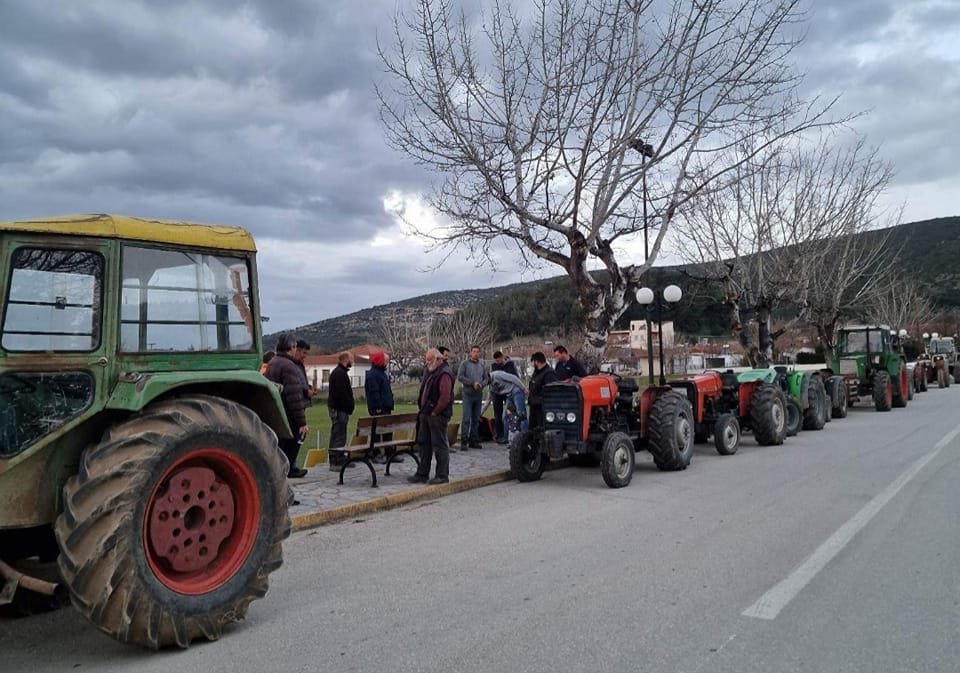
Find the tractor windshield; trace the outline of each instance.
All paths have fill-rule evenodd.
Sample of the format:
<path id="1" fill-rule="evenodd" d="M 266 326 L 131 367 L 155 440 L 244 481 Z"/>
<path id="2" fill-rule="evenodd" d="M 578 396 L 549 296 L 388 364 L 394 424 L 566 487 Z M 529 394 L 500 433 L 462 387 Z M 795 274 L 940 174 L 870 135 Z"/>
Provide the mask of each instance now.
<path id="1" fill-rule="evenodd" d="M 883 330 L 863 330 L 861 331 L 854 331 L 845 333 L 844 338 L 841 343 L 841 353 L 856 353 L 877 352 L 883 350 Z"/>
<path id="2" fill-rule="evenodd" d="M 929 346 L 929 352 L 935 354 L 949 354 L 954 352 L 954 344 L 952 340 L 940 339 L 938 340 L 931 340 Z"/>
<path id="3" fill-rule="evenodd" d="M 125 352 L 186 351 L 248 351 L 254 348 L 254 333 L 249 263 L 245 258 L 181 250 L 156 249 L 127 245 L 123 251 L 121 314 L 121 350 Z"/>

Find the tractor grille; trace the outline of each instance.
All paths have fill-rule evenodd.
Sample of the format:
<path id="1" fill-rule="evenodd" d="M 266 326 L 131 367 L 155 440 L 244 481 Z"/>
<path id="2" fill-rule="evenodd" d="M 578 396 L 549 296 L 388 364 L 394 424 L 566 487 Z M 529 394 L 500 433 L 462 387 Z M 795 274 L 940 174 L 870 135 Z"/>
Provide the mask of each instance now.
<path id="1" fill-rule="evenodd" d="M 840 359 L 839 364 L 840 375 L 847 375 L 858 376 L 858 363 L 857 359 L 847 358 L 845 359 Z"/>
<path id="2" fill-rule="evenodd" d="M 578 441 L 581 436 L 582 424 L 590 419 L 583 419 L 583 404 L 581 400 L 580 389 L 575 385 L 565 385 L 551 386 L 544 387 L 544 429 L 562 431 L 564 443 Z M 552 412 L 554 421 L 547 420 Z M 574 414 L 572 422 L 568 420 L 570 414 Z"/>

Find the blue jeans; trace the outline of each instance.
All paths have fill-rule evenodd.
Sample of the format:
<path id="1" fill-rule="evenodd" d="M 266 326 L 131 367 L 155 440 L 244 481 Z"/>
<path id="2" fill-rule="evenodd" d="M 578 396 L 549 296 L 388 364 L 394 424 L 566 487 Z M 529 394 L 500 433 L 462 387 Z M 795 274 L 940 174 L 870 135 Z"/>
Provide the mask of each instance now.
<path id="1" fill-rule="evenodd" d="M 461 445 L 465 446 L 470 442 L 479 442 L 478 427 L 483 396 L 481 391 L 465 391 L 463 393 L 463 417 L 461 427 Z"/>
<path id="2" fill-rule="evenodd" d="M 526 414 L 525 395 L 523 391 L 515 391 L 512 396 L 508 398 L 507 407 L 505 411 L 503 440 L 509 440 L 510 432 L 525 432 L 528 428 L 528 424 Z"/>

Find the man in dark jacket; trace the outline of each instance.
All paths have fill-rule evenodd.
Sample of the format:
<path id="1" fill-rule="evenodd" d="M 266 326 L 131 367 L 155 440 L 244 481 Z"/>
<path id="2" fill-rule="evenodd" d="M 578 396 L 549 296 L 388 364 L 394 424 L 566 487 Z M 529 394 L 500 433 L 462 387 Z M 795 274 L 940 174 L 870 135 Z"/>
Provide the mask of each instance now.
<path id="1" fill-rule="evenodd" d="M 279 447 L 288 460 L 289 466 L 288 477 L 296 478 L 306 475 L 307 471 L 297 467 L 296 462 L 300 447 L 308 432 L 305 410 L 309 402 L 305 392 L 300 364 L 292 352 L 295 348 L 295 338 L 288 334 L 281 334 L 278 340 L 275 357 L 269 362 L 265 375 L 270 380 L 281 385 L 281 396 L 287 419 L 294 436 L 293 438 L 279 440 Z"/>
<path id="2" fill-rule="evenodd" d="M 330 375 L 329 381 L 328 408 L 331 424 L 328 462 L 331 471 L 339 471 L 345 460 L 343 453 L 335 450 L 346 445 L 347 426 L 351 415 L 355 408 L 355 402 L 349 372 L 352 365 L 352 355 L 348 352 L 343 352 L 338 357 L 338 363 Z"/>
<path id="3" fill-rule="evenodd" d="M 494 412 L 494 419 L 495 439 L 498 444 L 506 444 L 508 435 L 503 416 L 503 411 L 507 396 L 494 392 L 492 386 L 490 396 L 492 401 Z M 519 376 L 513 361 L 505 357 L 501 351 L 497 350 L 493 355 L 494 362 L 491 365 L 491 373 L 497 371 L 502 371 L 517 377 Z"/>
<path id="4" fill-rule="evenodd" d="M 437 349 L 429 349 L 425 356 L 426 366 L 418 397 L 419 415 L 418 419 L 419 435 L 418 433 L 420 463 L 415 474 L 407 479 L 412 483 L 442 484 L 449 482 L 449 442 L 447 428 L 452 415 L 454 374 L 448 363 L 442 357 Z M 436 455 L 436 470 L 434 479 L 429 478 L 432 459 Z"/>
<path id="5" fill-rule="evenodd" d="M 392 414 L 394 407 L 394 400 L 390 381 L 386 371 L 389 360 L 387 355 L 382 351 L 378 351 L 370 355 L 371 369 L 366 373 L 365 382 L 365 394 L 369 415 L 374 416 Z"/>
<path id="6" fill-rule="evenodd" d="M 389 357 L 384 351 L 377 351 L 370 355 L 371 368 L 367 372 L 365 378 L 365 395 L 369 415 L 374 416 L 388 415 L 393 413 L 394 401 L 391 384 L 387 371 Z M 377 434 L 377 441 L 391 441 L 393 437 L 392 433 Z M 381 455 L 376 458 L 374 462 L 383 463 L 387 462 L 386 456 Z M 397 456 L 393 458 L 393 463 L 404 462 L 403 456 Z"/>
<path id="7" fill-rule="evenodd" d="M 559 381 L 566 381 L 570 380 L 574 377 L 582 378 L 586 376 L 587 372 L 583 364 L 571 356 L 566 348 L 561 345 L 557 345 L 554 349 L 555 360 L 557 361 L 555 373 Z"/>
<path id="8" fill-rule="evenodd" d="M 529 417 L 530 428 L 543 427 L 543 389 L 546 384 L 558 381 L 556 374 L 547 362 L 543 352 L 535 352 L 530 359 L 535 371 L 529 383 L 529 389 L 528 402 L 530 410 Z"/>

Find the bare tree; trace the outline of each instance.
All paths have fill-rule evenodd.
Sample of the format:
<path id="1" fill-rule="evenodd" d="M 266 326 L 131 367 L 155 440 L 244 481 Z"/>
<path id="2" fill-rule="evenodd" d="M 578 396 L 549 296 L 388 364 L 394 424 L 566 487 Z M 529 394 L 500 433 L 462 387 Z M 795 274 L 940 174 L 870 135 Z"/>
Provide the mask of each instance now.
<path id="1" fill-rule="evenodd" d="M 475 307 L 469 307 L 451 314 L 438 316 L 430 327 L 429 336 L 431 345 L 443 345 L 451 349 L 451 366 L 455 365 L 458 359 L 468 352 L 473 345 L 478 345 L 485 348 L 492 343 L 496 334 L 495 327 L 489 316 L 482 310 Z"/>
<path id="2" fill-rule="evenodd" d="M 382 344 L 390 356 L 391 369 L 394 374 L 401 375 L 406 374 L 412 365 L 423 365 L 423 358 L 427 346 L 428 330 L 421 321 L 415 321 L 403 316 L 385 314 L 378 321 L 375 328 L 378 342 Z"/>
<path id="3" fill-rule="evenodd" d="M 830 103 L 802 100 L 797 93 L 802 78 L 792 69 L 792 53 L 802 39 L 803 16 L 799 0 L 703 0 L 696 2 L 537 0 L 514 7 L 509 1 L 495 1 L 481 23 L 453 11 L 451 0 L 416 0 L 413 12 L 395 18 L 392 48 L 379 50 L 389 79 L 378 88 L 382 121 L 393 145 L 443 177 L 428 200 L 447 219 L 436 229 L 412 228 L 451 251 L 462 247 L 476 263 L 493 263 L 498 242 L 517 248 L 528 265 L 556 264 L 567 272 L 586 315 L 586 335 L 580 355 L 598 362 L 610 328 L 630 304 L 643 276 L 656 259 L 678 208 L 754 156 L 729 152 L 731 147 L 750 146 L 755 153 L 826 121 Z M 654 237 L 642 263 L 633 252 L 642 237 L 646 249 L 648 233 Z"/>
<path id="4" fill-rule="evenodd" d="M 866 315 L 867 319 L 875 323 L 888 325 L 894 329 L 909 329 L 930 323 L 938 314 L 935 306 L 928 293 L 917 279 L 895 276 L 873 298 L 873 303 Z"/>
<path id="5" fill-rule="evenodd" d="M 867 306 L 870 293 L 884 273 L 885 235 L 863 235 L 877 225 L 876 202 L 891 178 L 891 169 L 859 141 L 850 146 L 839 145 L 833 137 L 821 137 L 812 148 L 802 142 L 789 150 L 772 148 L 739 165 L 721 187 L 702 194 L 684 213 L 684 224 L 678 228 L 680 253 L 689 261 L 702 263 L 710 276 L 722 281 L 731 317 L 731 328 L 753 366 L 768 366 L 772 361 L 775 338 L 802 321 L 815 325 L 824 343 L 832 346 L 833 331 L 838 321 Z M 790 306 L 793 312 L 776 331 L 771 328 L 773 311 Z M 748 319 L 755 321 L 755 329 L 748 328 Z"/>

